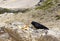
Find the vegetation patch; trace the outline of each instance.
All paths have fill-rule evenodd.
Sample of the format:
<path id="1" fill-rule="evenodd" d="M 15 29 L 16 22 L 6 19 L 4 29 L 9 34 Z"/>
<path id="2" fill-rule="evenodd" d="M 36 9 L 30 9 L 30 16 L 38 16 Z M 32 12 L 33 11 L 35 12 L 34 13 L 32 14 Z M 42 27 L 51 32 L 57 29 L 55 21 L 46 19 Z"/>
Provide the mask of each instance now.
<path id="1" fill-rule="evenodd" d="M 31 9 L 21 9 L 15 10 L 4 8 L 0 8 L 0 14 L 2 14 L 6 12 L 9 13 L 16 13 L 20 12 L 24 13 L 30 10 Z"/>
<path id="2" fill-rule="evenodd" d="M 52 7 L 53 6 L 57 5 L 53 3 L 58 3 L 57 2 L 56 0 L 47 0 L 42 3 L 44 5 L 37 6 L 36 9 L 44 9 L 45 10 Z M 53 2 L 53 1 L 54 1 L 55 2 Z"/>
<path id="3" fill-rule="evenodd" d="M 59 20 L 60 19 L 60 15 L 56 15 L 56 20 Z"/>

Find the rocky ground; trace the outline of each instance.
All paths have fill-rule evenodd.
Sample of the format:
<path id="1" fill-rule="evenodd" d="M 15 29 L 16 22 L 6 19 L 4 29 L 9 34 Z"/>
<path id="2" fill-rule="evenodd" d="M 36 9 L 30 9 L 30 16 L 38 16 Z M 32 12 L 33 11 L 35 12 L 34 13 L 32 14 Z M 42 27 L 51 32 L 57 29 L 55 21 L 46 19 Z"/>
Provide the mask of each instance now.
<path id="1" fill-rule="evenodd" d="M 50 4 L 48 6 L 47 4 L 48 2 L 44 6 L 42 6 L 44 8 L 40 9 L 40 8 L 36 9 L 35 8 L 30 8 L 25 10 L 25 9 L 24 10 L 22 9 L 22 11 L 18 9 L 12 9 L 12 10 L 6 9 L 4 8 L 2 9 L 2 8 L 0 8 L 1 9 L 0 12 L 2 13 L 0 14 L 0 41 L 60 41 L 60 5 L 59 5 L 59 1 L 57 5 L 55 5 L 52 8 L 49 8 L 49 9 L 43 9 L 46 8 L 45 6 L 46 6 L 46 5 L 49 7 Z M 49 30 L 38 29 L 38 30 L 35 30 L 35 28 L 31 24 L 32 21 L 35 21 L 42 24 L 49 28 Z M 13 2 L 11 3 L 13 5 L 15 1 L 17 2 L 17 0 L 13 1 L 12 0 L 8 2 Z M 27 1 L 22 1 L 23 4 L 25 2 L 26 3 Z M 2 2 L 2 4 L 7 1 Z M 34 1 L 33 3 L 37 3 Z M 0 2 L 3 1 L 1 0 Z M 29 0 L 28 2 L 30 2 Z M 18 3 L 16 3 L 17 5 Z M 24 7 L 25 5 L 23 5 Z M 53 3 L 56 4 L 56 3 Z M 19 2 L 20 3 L 20 1 Z M 5 4 L 5 5 L 7 5 Z M 10 7 L 10 5 L 9 6 Z M 15 11 L 17 11 L 15 12 Z M 7 0 L 8 1 L 8 0 Z M 50 2 L 50 1 L 49 1 Z M 13 3 L 13 4 L 12 3 Z M 29 3 L 30 4 L 30 3 Z M 43 4 L 42 4 L 43 5 Z M 14 5 L 15 6 L 15 5 Z M 9 10 L 9 11 L 8 10 Z M 18 11 L 17 10 L 18 10 Z M 26 11 L 26 12 L 25 12 Z"/>
<path id="2" fill-rule="evenodd" d="M 0 31 L 1 29 L 0 34 L 0 41 L 60 41 L 60 35 L 59 37 L 60 33 L 60 22 L 59 24 L 60 20 L 60 9 L 57 8 L 56 10 L 52 11 L 47 11 L 49 12 L 42 10 L 36 10 L 34 9 L 24 13 L 21 12 L 17 13 L 8 13 L 0 14 Z M 47 34 L 46 35 L 45 30 L 39 30 L 41 29 L 37 30 L 33 30 L 35 29 L 30 27 L 34 27 L 31 25 L 31 21 L 35 21 L 40 23 L 44 25 L 50 29 L 50 31 L 49 29 Z"/>

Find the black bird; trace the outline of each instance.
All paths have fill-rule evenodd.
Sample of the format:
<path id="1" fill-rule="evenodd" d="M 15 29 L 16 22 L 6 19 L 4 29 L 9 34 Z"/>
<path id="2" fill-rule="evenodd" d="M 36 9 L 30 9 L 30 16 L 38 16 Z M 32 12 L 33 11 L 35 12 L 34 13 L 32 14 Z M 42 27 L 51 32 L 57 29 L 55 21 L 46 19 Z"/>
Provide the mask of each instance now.
<path id="1" fill-rule="evenodd" d="M 30 23 L 37 29 L 41 29 L 48 30 L 50 29 L 45 26 L 37 22 L 33 21 Z"/>

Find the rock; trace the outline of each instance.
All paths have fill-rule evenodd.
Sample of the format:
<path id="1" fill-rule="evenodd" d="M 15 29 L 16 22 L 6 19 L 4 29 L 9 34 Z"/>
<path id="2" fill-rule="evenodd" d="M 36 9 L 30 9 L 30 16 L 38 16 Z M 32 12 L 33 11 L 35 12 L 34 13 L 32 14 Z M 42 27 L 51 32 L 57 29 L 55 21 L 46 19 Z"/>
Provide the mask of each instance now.
<path id="1" fill-rule="evenodd" d="M 6 23 L 0 23 L 0 27 L 2 27 L 6 26 Z"/>
<path id="2" fill-rule="evenodd" d="M 3 38 L 7 39 L 9 38 L 9 37 L 8 33 L 3 33 L 5 34 L 1 34 L 0 37 L 0 38 L 5 39 Z"/>
<path id="3" fill-rule="evenodd" d="M 4 0 L 6 1 L 1 0 L 0 3 L 0 7 L 5 8 L 12 8 L 10 9 L 17 8 L 29 8 L 33 7 L 35 7 L 33 6 L 37 4 L 39 0 Z"/>
<path id="4" fill-rule="evenodd" d="M 57 38 L 54 34 L 57 32 L 52 33 L 52 31 L 50 35 L 49 32 L 50 34 L 50 30 L 47 35 L 42 35 L 46 32 L 43 32 L 43 30 L 39 30 L 41 31 L 37 33 L 33 31 L 31 32 L 25 30 L 21 30 L 21 29 L 18 31 L 19 30 L 15 31 L 16 30 L 12 31 L 11 29 L 6 29 L 7 33 L 14 38 L 16 38 L 15 41 L 17 39 L 19 41 L 37 41 L 41 39 L 41 37 L 43 41 L 44 41 L 45 38 L 46 41 L 50 41 L 50 37 L 51 39 L 51 41 L 55 41 L 53 40 L 58 41 L 58 36 Z M 10 31 L 9 32 L 9 30 L 10 30 Z M 12 34 L 12 32 L 13 32 L 13 33 Z M 49 40 L 46 40 L 47 39 Z"/>
<path id="5" fill-rule="evenodd" d="M 13 21 L 15 22 L 12 22 L 6 25 L 3 26 L 6 26 L 2 29 L 5 29 L 2 31 L 6 32 L 2 34 L 1 33 L 0 38 L 4 40 L 10 38 L 8 37 L 12 37 L 13 40 L 20 41 L 59 41 L 60 35 L 60 31 L 51 29 L 50 30 L 46 30 L 40 29 L 36 30 L 30 27 L 30 26 L 18 21 Z M 2 27 L 2 26 L 1 25 L 1 27 Z M 47 33 L 46 34 L 46 32 L 47 32 Z"/>
<path id="6" fill-rule="evenodd" d="M 3 28 L 7 25 L 4 23 L 0 23 L 0 34 L 6 33 L 3 31 Z"/>
<path id="7" fill-rule="evenodd" d="M 60 37 L 59 34 L 60 36 L 60 31 L 54 30 L 48 30 L 48 35 L 52 35 L 58 38 L 60 38 Z"/>
<path id="8" fill-rule="evenodd" d="M 8 28 L 5 28 L 5 30 L 11 37 L 14 38 L 16 41 L 40 41 L 40 40 L 44 41 L 45 40 L 45 41 L 50 41 L 51 40 L 51 41 L 59 41 L 60 36 L 59 36 L 60 34 L 59 33 L 60 33 L 60 31 L 56 31 L 56 30 L 47 30 L 48 31 L 47 34 L 47 35 L 45 30 L 39 29 L 39 30 L 35 30 L 29 27 L 29 29 L 25 30 L 25 29 L 20 29 L 20 28 L 18 28 L 18 26 L 16 27 L 16 29 L 13 29 L 8 27 Z M 20 24 L 20 22 L 17 23 Z M 15 25 L 12 25 L 15 26 Z M 15 28 L 15 27 L 12 27 Z M 16 29 L 18 29 L 16 30 Z M 14 23 L 13 24 L 14 24 Z M 25 28 L 25 27 L 24 28 Z M 48 39 L 48 40 L 47 40 Z"/>

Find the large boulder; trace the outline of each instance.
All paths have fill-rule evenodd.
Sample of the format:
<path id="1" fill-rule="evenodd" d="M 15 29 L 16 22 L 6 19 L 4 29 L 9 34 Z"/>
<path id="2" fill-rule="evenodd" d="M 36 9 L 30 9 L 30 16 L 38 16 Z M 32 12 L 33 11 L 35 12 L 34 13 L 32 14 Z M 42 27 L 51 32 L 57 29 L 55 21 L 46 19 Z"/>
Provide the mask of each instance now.
<path id="1" fill-rule="evenodd" d="M 0 3 L 0 7 L 7 8 L 30 8 L 37 4 L 39 0 L 1 0 Z"/>
<path id="2" fill-rule="evenodd" d="M 60 31 L 53 30 L 49 29 L 51 30 L 45 30 L 39 29 L 40 30 L 35 30 L 30 27 L 29 26 L 19 22 L 15 22 L 11 23 L 5 26 L 4 31 L 8 33 L 11 38 L 12 36 L 13 40 L 20 41 L 59 41 L 60 36 L 58 35 L 60 35 Z M 47 33 L 45 32 L 47 31 Z"/>

